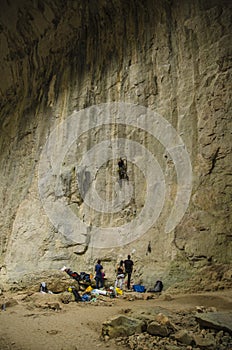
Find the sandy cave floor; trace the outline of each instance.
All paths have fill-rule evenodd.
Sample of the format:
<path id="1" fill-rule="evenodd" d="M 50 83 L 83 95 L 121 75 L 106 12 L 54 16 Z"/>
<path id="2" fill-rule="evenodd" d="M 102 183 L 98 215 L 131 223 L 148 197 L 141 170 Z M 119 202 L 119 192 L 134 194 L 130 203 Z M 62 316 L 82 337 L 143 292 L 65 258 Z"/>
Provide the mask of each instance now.
<path id="1" fill-rule="evenodd" d="M 168 311 L 176 312 L 184 310 L 187 311 L 192 309 L 197 306 L 214 307 L 219 311 L 232 311 L 232 294 L 230 289 L 226 291 L 183 295 L 172 295 L 171 300 L 166 300 L 162 296 L 148 300 L 136 300 L 130 301 L 120 297 L 103 302 L 99 306 L 99 303 L 78 303 L 72 302 L 68 304 L 63 304 L 61 311 L 47 310 L 30 306 L 22 300 L 22 294 L 14 295 L 12 297 L 18 300 L 18 304 L 8 308 L 4 311 L 0 311 L 0 349 L 5 350 L 9 349 L 16 350 L 72 350 L 76 349 L 80 350 L 99 349 L 103 350 L 107 349 L 116 350 L 124 349 L 123 345 L 118 345 L 113 339 L 106 342 L 102 341 L 100 337 L 101 335 L 102 323 L 111 317 L 125 312 L 125 310 L 130 309 L 147 312 L 152 309 L 157 308 L 161 308 Z"/>

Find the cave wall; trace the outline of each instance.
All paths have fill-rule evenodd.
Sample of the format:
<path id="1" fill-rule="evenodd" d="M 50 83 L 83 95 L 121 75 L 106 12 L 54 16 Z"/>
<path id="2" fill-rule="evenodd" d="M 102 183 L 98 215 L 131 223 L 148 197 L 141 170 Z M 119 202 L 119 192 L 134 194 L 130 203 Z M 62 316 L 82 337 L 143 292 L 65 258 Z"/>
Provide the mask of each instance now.
<path id="1" fill-rule="evenodd" d="M 101 257 L 108 276 L 114 276 L 114 267 L 117 260 L 131 253 L 135 262 L 134 278 L 152 284 L 155 278 L 163 278 L 166 284 L 189 277 L 193 270 L 206 264 L 231 263 L 231 152 L 231 64 L 231 7 L 228 1 L 118 1 L 2 1 L 0 17 L 1 72 L 0 93 L 1 99 L 0 126 L 0 162 L 1 182 L 0 187 L 1 281 L 13 281 L 28 273 L 57 269 L 67 264 L 77 270 L 92 270 L 96 258 Z M 73 112 L 106 102 L 122 102 L 143 106 L 165 118 L 182 138 L 191 160 L 192 170 L 192 193 L 188 208 L 180 223 L 171 232 L 166 233 L 164 228 L 172 206 L 177 183 L 174 166 L 164 147 L 146 133 L 136 132 L 131 127 L 99 128 L 82 136 L 79 152 L 74 161 L 72 152 L 66 156 L 66 167 L 61 175 L 68 184 L 65 194 L 67 203 L 82 220 L 86 210 L 81 196 L 77 196 L 72 170 L 85 151 L 99 142 L 102 137 L 128 137 L 144 145 L 154 153 L 168 183 L 163 211 L 152 227 L 139 238 L 128 244 L 106 249 L 94 248 L 86 249 L 85 242 L 86 236 L 77 244 L 69 241 L 50 221 L 42 205 L 38 185 L 38 173 L 41 154 L 49 137 L 56 126 L 67 119 Z M 99 215 L 91 211 L 92 222 L 98 226 L 119 225 L 133 219 L 136 210 L 143 205 L 144 179 L 135 166 L 129 163 L 129 170 L 135 191 L 136 207 L 132 203 L 116 216 Z M 107 172 L 117 177 L 114 161 L 102 168 L 98 175 L 98 186 L 103 197 L 110 194 L 113 183 Z M 65 129 L 62 138 L 68 137 Z"/>

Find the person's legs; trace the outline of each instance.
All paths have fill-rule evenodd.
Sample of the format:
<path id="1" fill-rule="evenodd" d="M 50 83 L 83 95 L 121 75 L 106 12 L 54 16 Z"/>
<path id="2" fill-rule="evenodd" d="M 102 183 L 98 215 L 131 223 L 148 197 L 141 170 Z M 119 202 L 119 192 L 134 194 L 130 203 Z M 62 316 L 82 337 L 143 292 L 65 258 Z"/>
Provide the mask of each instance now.
<path id="1" fill-rule="evenodd" d="M 122 281 L 121 285 L 122 284 L 121 288 L 123 291 L 124 280 L 124 276 L 121 281 Z"/>
<path id="2" fill-rule="evenodd" d="M 100 288 L 103 288 L 104 286 L 104 281 L 103 277 L 100 277 Z"/>
<path id="3" fill-rule="evenodd" d="M 99 277 L 96 276 L 96 289 L 99 289 Z"/>
<path id="4" fill-rule="evenodd" d="M 127 287 L 129 290 L 130 288 L 131 274 L 132 273 L 128 273 Z"/>
<path id="5" fill-rule="evenodd" d="M 123 278 L 121 278 L 118 280 L 119 286 L 119 287 L 122 291 L 123 287 Z"/>

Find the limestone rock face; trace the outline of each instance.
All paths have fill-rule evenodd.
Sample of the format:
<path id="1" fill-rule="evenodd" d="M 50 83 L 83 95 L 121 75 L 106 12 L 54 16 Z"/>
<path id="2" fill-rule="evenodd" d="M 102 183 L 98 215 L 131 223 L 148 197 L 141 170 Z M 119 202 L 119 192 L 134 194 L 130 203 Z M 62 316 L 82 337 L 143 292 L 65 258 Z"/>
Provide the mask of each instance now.
<path id="1" fill-rule="evenodd" d="M 219 0 L 190 2 L 179 0 L 173 2 L 156 0 L 70 1 L 28 1 L 9 2 L 5 0 L 1 3 L 0 22 L 0 98 L 0 235 L 1 267 L 0 280 L 5 286 L 22 279 L 24 275 L 37 275 L 60 269 L 64 264 L 77 271 L 93 272 L 96 259 L 100 257 L 108 279 L 114 280 L 116 262 L 131 254 L 134 261 L 133 282 L 143 281 L 147 288 L 152 287 L 157 279 L 163 279 L 165 287 L 189 278 L 207 264 L 231 264 L 232 251 L 231 218 L 231 165 L 232 161 L 231 142 L 231 3 Z M 117 163 L 120 156 L 127 158 L 127 172 L 129 179 L 120 182 Z"/>

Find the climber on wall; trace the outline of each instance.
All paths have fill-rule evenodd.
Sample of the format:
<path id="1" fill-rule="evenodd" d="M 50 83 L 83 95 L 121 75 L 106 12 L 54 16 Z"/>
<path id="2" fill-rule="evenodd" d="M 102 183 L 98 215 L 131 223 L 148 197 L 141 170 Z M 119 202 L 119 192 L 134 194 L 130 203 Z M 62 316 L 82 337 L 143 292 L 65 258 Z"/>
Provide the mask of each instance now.
<path id="1" fill-rule="evenodd" d="M 124 179 L 129 180 L 129 178 L 127 174 L 127 160 L 123 160 L 121 157 L 118 163 L 119 170 L 118 168 L 119 175 L 119 179 L 121 180 Z"/>

